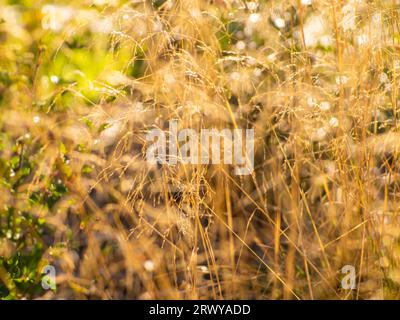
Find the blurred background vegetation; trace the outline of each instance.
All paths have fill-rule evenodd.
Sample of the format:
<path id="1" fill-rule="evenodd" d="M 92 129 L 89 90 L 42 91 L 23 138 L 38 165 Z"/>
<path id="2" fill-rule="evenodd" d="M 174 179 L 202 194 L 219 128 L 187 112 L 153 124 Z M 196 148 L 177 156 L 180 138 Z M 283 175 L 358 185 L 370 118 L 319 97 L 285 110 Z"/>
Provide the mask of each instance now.
<path id="1" fill-rule="evenodd" d="M 251 1 L 227 0 L 134 0 L 34 1 L 0 0 L 0 298 L 165 299 L 266 299 L 399 298 L 400 276 L 398 154 L 398 79 L 400 68 L 398 1 L 335 0 Z M 235 177 L 228 166 L 152 166 L 144 161 L 145 133 L 153 127 L 166 128 L 170 119 L 179 119 L 181 128 L 252 127 L 256 130 L 256 170 L 251 177 Z M 340 287 L 342 265 L 355 265 L 358 289 L 347 291 Z M 41 285 L 43 266 L 54 265 L 57 271 L 57 290 L 45 291 Z"/>

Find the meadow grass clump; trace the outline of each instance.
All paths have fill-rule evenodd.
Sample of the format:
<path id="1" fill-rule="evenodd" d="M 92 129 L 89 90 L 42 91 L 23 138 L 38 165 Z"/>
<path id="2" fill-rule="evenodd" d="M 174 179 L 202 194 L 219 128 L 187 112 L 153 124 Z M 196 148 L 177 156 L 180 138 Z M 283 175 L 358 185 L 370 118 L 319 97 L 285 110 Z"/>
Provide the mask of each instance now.
<path id="1" fill-rule="evenodd" d="M 398 15 L 399 5 L 392 1 L 271 1 L 201 0 L 125 1 L 121 0 L 65 1 L 0 1 L 0 297 L 6 299 L 38 298 L 47 299 L 387 299 L 399 298 L 400 275 L 399 208 L 398 76 L 400 71 Z M 166 130 L 173 119 L 180 129 L 255 129 L 254 171 L 249 175 L 235 176 L 233 164 L 168 164 L 146 162 L 147 133 L 154 129 Z M 43 290 L 41 283 L 45 265 L 56 267 L 56 290 Z M 356 287 L 352 290 L 343 287 L 343 266 L 354 266 Z"/>

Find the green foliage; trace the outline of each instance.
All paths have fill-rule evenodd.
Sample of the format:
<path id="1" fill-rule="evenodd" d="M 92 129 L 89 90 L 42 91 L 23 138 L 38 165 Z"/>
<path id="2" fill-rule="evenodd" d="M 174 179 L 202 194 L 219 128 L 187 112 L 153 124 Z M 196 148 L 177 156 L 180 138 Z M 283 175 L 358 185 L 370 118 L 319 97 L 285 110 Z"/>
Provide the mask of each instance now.
<path id="1" fill-rule="evenodd" d="M 26 212 L 19 212 L 12 208 L 6 208 L 0 212 L 0 243 L 7 241 L 15 247 L 15 252 L 7 256 L 0 256 L 0 269 L 7 272 L 9 280 L 6 284 L 0 282 L 0 298 L 7 299 L 14 299 L 27 294 L 36 294 L 40 289 L 40 283 L 41 279 L 39 269 L 40 264 L 44 250 L 44 244 L 42 239 L 46 231 L 46 224 L 44 219 L 37 218 Z"/>
<path id="2" fill-rule="evenodd" d="M 0 134 L 0 164 L 1 186 L 4 192 L 8 192 L 16 199 L 0 208 L 0 299 L 13 299 L 42 294 L 40 266 L 44 263 L 43 256 L 49 243 L 44 242 L 46 238 L 51 237 L 52 231 L 48 225 L 45 217 L 33 213 L 36 208 L 46 208 L 50 209 L 69 191 L 62 180 L 56 176 L 50 177 L 42 176 L 38 179 L 42 182 L 42 187 L 34 191 L 21 193 L 19 189 L 31 181 L 34 173 L 38 168 L 36 161 L 38 155 L 36 147 L 29 135 L 13 140 L 6 134 Z M 65 177 L 69 176 L 66 163 L 55 164 L 54 173 L 58 169 Z M 27 200 L 17 205 L 16 197 L 27 196 Z M 65 145 L 60 144 L 60 153 L 64 156 L 67 152 Z M 11 146 L 11 152 L 7 157 L 5 152 Z"/>

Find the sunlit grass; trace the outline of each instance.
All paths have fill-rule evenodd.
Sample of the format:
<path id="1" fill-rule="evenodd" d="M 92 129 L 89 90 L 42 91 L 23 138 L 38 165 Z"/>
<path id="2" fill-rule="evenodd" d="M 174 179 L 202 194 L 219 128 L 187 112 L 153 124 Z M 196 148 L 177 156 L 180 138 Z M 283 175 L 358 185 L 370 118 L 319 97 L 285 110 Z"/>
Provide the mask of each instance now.
<path id="1" fill-rule="evenodd" d="M 0 297 L 10 299 L 32 298 L 135 299 L 391 299 L 399 297 L 400 271 L 398 267 L 400 258 L 398 211 L 399 195 L 398 75 L 400 71 L 398 15 L 399 5 L 392 1 L 232 1 L 228 0 L 106 1 L 0 1 Z M 255 170 L 251 176 L 235 176 L 230 165 L 152 165 L 145 160 L 146 133 L 153 128 L 168 129 L 168 122 L 176 118 L 180 128 L 255 128 Z M 57 291 L 44 291 L 41 286 L 41 271 L 49 263 L 57 269 Z M 357 273 L 357 288 L 349 291 L 341 288 L 342 266 L 353 265 Z"/>

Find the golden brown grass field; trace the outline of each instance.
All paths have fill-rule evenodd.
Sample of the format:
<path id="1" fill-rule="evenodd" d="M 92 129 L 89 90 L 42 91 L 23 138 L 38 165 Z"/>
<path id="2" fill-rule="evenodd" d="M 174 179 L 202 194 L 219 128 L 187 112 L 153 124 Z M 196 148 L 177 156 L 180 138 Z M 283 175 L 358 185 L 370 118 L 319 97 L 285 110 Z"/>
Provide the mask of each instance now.
<path id="1" fill-rule="evenodd" d="M 0 0 L 0 299 L 400 299 L 400 168 L 399 97 L 400 65 L 400 2 L 396 0 L 130 0 Z M 251 175 L 234 175 L 230 164 L 153 164 L 146 161 L 146 134 L 153 128 L 167 129 L 171 119 L 176 119 L 180 128 L 255 129 L 254 170 Z M 47 291 L 42 287 L 43 270 L 48 264 L 56 270 L 56 288 Z M 354 266 L 356 288 L 345 288 L 343 266 Z"/>

